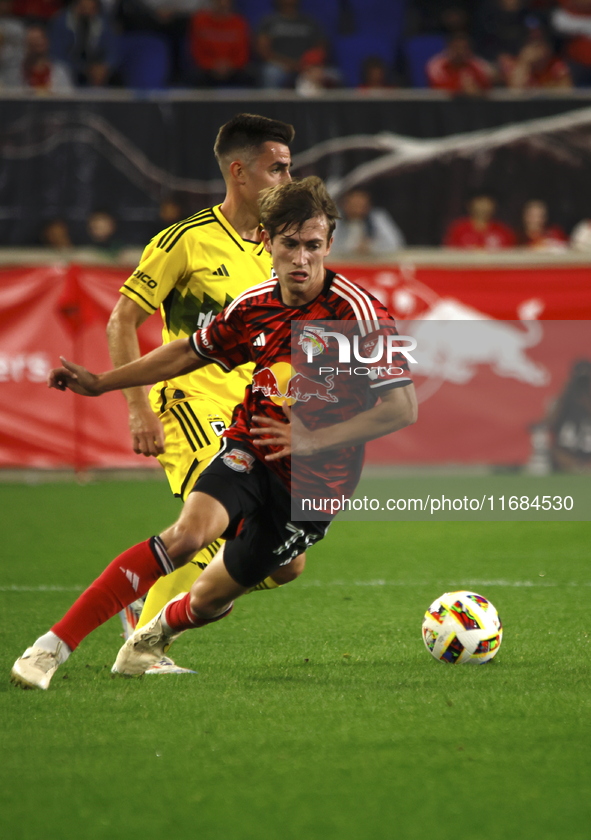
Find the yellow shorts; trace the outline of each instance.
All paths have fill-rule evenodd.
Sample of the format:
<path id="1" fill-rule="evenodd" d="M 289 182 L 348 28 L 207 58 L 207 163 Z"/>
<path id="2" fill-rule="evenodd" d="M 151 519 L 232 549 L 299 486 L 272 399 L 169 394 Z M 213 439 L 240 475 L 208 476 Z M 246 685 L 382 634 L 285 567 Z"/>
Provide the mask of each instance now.
<path id="1" fill-rule="evenodd" d="M 223 431 L 230 423 L 234 406 L 225 406 L 216 401 L 203 397 L 187 398 L 182 391 L 160 387 L 152 389 L 149 394 L 151 406 L 162 422 L 165 435 L 165 452 L 157 458 L 167 474 L 172 492 L 184 501 L 192 489 L 198 477 L 219 450 Z"/>

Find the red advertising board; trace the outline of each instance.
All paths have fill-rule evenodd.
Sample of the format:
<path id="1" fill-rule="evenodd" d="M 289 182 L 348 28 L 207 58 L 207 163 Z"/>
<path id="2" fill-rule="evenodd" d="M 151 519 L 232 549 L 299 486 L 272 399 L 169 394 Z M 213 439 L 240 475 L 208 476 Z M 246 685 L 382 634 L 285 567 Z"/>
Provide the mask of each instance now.
<path id="1" fill-rule="evenodd" d="M 412 319 L 411 331 L 426 354 L 413 372 L 420 402 L 419 421 L 415 426 L 367 445 L 367 462 L 378 464 L 477 464 L 516 465 L 525 463 L 531 454 L 530 427 L 542 419 L 566 382 L 574 360 L 591 357 L 591 268 L 587 266 L 509 267 L 489 264 L 481 267 L 401 266 L 349 266 L 342 272 L 381 299 L 397 319 Z M 470 341 L 456 342 L 465 322 L 472 322 Z M 448 331 L 453 331 L 456 340 L 451 342 Z"/>
<path id="2" fill-rule="evenodd" d="M 4 269 L 0 273 L 0 463 L 2 467 L 56 468 L 73 466 L 77 468 L 145 466 L 144 459 L 131 451 L 127 431 L 126 404 L 122 394 L 109 394 L 95 400 L 80 398 L 72 394 L 49 390 L 46 381 L 49 370 L 59 364 L 60 354 L 97 370 L 110 368 L 105 332 L 109 314 L 118 296 L 118 289 L 126 275 L 119 269 L 91 268 L 72 266 L 46 267 Z M 159 318 L 150 318 L 142 328 L 143 352 L 158 345 L 160 340 Z"/>
<path id="3" fill-rule="evenodd" d="M 591 314 L 591 266 L 572 265 L 564 266 L 531 266 L 509 267 L 490 263 L 480 266 L 452 266 L 416 265 L 403 263 L 398 266 L 348 265 L 342 271 L 349 279 L 362 285 L 382 300 L 396 318 L 416 318 L 439 309 L 443 318 L 487 317 L 512 320 L 520 317 L 520 310 L 531 301 L 538 301 L 536 317 L 553 320 L 589 319 Z"/>
<path id="4" fill-rule="evenodd" d="M 408 329 L 419 335 L 420 363 L 415 377 L 421 403 L 419 422 L 411 428 L 368 445 L 368 462 L 381 464 L 521 464 L 529 457 L 529 426 L 543 417 L 551 400 L 561 391 L 574 360 L 591 356 L 591 344 L 587 319 L 591 320 L 591 268 L 576 266 L 555 268 L 360 266 L 345 266 L 342 273 L 369 289 L 386 303 L 397 318 L 412 321 Z M 98 371 L 110 367 L 105 334 L 108 317 L 128 272 L 121 268 L 58 266 L 5 268 L 0 274 L 0 467 L 74 468 L 147 466 L 148 462 L 130 450 L 125 400 L 119 393 L 91 400 L 46 389 L 47 373 L 63 355 Z M 160 344 L 160 322 L 158 314 L 147 319 L 140 332 L 143 353 Z M 460 346 L 450 341 L 450 328 L 457 337 L 470 322 L 477 331 Z"/>

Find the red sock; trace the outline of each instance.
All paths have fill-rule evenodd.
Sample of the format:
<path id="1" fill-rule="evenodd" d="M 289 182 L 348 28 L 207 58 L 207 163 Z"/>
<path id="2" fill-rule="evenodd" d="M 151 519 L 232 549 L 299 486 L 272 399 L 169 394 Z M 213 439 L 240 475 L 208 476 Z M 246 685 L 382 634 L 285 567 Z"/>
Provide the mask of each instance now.
<path id="1" fill-rule="evenodd" d="M 187 629 L 197 628 L 202 627 L 226 617 L 231 611 L 233 607 L 233 602 L 222 614 L 210 619 L 198 618 L 192 611 L 190 605 L 190 593 L 187 593 L 184 597 L 169 604 L 166 608 L 164 615 L 164 619 L 167 625 L 175 632 L 180 632 Z"/>
<path id="2" fill-rule="evenodd" d="M 160 538 L 156 537 L 134 546 L 116 557 L 105 570 L 76 601 L 61 620 L 50 629 L 73 650 L 88 634 L 135 600 L 145 594 L 162 575 L 173 569 Z"/>

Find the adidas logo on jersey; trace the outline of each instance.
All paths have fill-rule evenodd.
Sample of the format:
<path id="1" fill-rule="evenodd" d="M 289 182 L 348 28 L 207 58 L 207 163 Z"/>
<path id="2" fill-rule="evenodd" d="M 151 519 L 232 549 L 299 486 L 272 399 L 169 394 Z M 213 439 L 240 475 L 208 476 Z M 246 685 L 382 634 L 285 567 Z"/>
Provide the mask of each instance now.
<path id="1" fill-rule="evenodd" d="M 228 271 L 225 265 L 223 263 L 219 268 L 214 271 L 213 270 L 213 275 L 229 277 L 230 276 Z"/>
<path id="2" fill-rule="evenodd" d="M 258 347 L 264 347 L 266 344 L 266 337 L 264 333 L 265 332 L 261 332 L 255 339 L 253 342 L 253 346 Z"/>

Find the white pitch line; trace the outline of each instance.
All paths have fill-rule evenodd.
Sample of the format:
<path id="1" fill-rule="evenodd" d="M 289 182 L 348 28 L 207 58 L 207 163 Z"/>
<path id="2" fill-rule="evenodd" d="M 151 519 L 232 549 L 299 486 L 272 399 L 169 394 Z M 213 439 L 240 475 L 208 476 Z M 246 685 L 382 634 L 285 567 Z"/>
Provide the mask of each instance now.
<path id="1" fill-rule="evenodd" d="M 460 581 L 435 581 L 438 585 L 457 588 L 494 586 L 511 588 L 548 587 L 566 586 L 571 587 L 591 587 L 591 582 L 568 582 L 563 584 L 546 581 L 518 581 L 496 580 L 477 580 L 467 579 Z M 302 581 L 299 585 L 305 587 L 349 586 L 364 587 L 415 587 L 434 586 L 434 581 L 392 581 L 377 579 L 379 580 L 353 581 L 331 581 L 325 582 L 314 580 Z"/>
<path id="2" fill-rule="evenodd" d="M 460 581 L 401 581 L 378 579 L 374 580 L 358 580 L 354 581 L 336 580 L 331 581 L 305 580 L 299 583 L 299 587 L 422 587 L 438 585 L 444 587 L 455 587 L 459 589 L 470 587 L 485 587 L 492 586 L 509 588 L 560 587 L 591 587 L 591 582 L 576 582 L 556 583 L 548 581 L 540 581 L 476 580 L 468 579 Z M 34 586 L 20 585 L 12 585 L 10 586 L 0 586 L 0 592 L 34 592 L 38 593 L 49 592 L 81 592 L 85 587 L 81 585 L 75 586 L 41 585 Z"/>
<path id="3" fill-rule="evenodd" d="M 26 585 L 12 585 L 10 586 L 0 586 L 0 592 L 79 592 L 87 588 L 83 586 L 69 586 L 47 585 L 28 586 Z"/>

